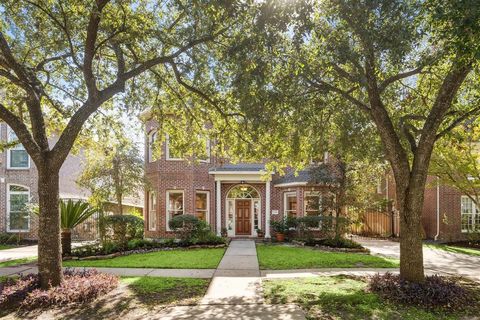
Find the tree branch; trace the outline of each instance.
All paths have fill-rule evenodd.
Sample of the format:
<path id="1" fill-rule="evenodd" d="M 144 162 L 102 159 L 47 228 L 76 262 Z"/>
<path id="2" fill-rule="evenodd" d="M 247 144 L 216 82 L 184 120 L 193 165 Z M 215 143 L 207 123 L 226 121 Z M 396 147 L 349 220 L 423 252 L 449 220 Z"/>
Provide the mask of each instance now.
<path id="1" fill-rule="evenodd" d="M 17 116 L 7 109 L 4 105 L 0 103 L 0 118 L 8 124 L 16 134 L 19 140 L 23 145 L 27 151 L 34 159 L 38 158 L 40 152 L 40 148 L 38 146 L 35 142 L 27 127 Z"/>
<path id="2" fill-rule="evenodd" d="M 446 134 L 464 121 L 471 117 L 475 116 L 479 114 L 480 114 L 480 106 L 478 106 L 474 108 L 465 113 L 456 119 L 455 119 L 444 129 L 438 133 L 437 134 L 435 139 L 437 140 L 444 136 Z"/>
<path id="3" fill-rule="evenodd" d="M 381 83 L 379 87 L 379 91 L 382 92 L 391 84 L 399 80 L 415 75 L 421 73 L 424 67 L 422 66 L 409 71 L 403 73 L 399 73 L 386 79 Z"/>

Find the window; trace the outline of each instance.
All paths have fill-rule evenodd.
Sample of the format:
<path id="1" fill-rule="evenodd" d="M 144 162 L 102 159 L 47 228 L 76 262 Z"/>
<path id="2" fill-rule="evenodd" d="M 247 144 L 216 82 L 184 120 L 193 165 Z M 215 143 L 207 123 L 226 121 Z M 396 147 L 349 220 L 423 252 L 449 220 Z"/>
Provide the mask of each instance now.
<path id="1" fill-rule="evenodd" d="M 149 194 L 148 217 L 149 229 L 150 231 L 154 231 L 156 230 L 157 216 L 156 214 L 157 202 L 156 194 L 154 192 L 150 192 Z"/>
<path id="2" fill-rule="evenodd" d="M 172 190 L 168 191 L 167 191 L 166 195 L 167 203 L 167 230 L 169 230 L 169 228 L 168 224 L 169 220 L 176 216 L 185 214 L 184 213 L 184 195 L 183 191 Z"/>
<path id="3" fill-rule="evenodd" d="M 284 194 L 284 215 L 288 217 L 296 217 L 297 215 L 297 199 L 296 192 L 289 192 Z"/>
<path id="4" fill-rule="evenodd" d="M 304 199 L 304 203 L 305 209 L 304 207 L 305 216 L 318 216 L 321 214 L 322 202 L 322 196 L 317 192 L 305 192 Z"/>
<path id="5" fill-rule="evenodd" d="M 155 144 L 157 137 L 157 131 L 153 131 L 149 133 L 148 138 L 148 162 L 153 162 L 157 160 L 155 156 Z"/>
<path id="6" fill-rule="evenodd" d="M 201 220 L 208 222 L 209 218 L 209 192 L 207 191 L 197 191 L 195 197 L 195 215 Z"/>
<path id="7" fill-rule="evenodd" d="M 7 157 L 7 168 L 12 169 L 28 169 L 30 166 L 30 162 L 28 154 L 22 144 L 20 143 L 9 149 L 8 148 Z M 12 129 L 8 127 L 7 131 L 8 135 L 8 142 L 19 141 L 15 133 Z"/>
<path id="8" fill-rule="evenodd" d="M 204 162 L 209 163 L 210 161 L 210 140 L 206 139 L 204 139 L 201 146 L 201 151 L 199 152 L 197 152 L 197 157 L 200 162 Z"/>
<path id="9" fill-rule="evenodd" d="M 178 145 L 176 144 L 174 139 L 172 139 L 167 133 L 166 138 L 166 156 L 167 160 L 183 160 L 183 156 L 181 151 Z"/>
<path id="10" fill-rule="evenodd" d="M 7 185 L 8 190 L 7 195 L 8 200 L 7 209 L 7 231 L 12 232 L 28 232 L 30 220 L 29 213 L 27 206 L 28 205 L 30 196 L 29 189 L 25 187 L 17 185 Z"/>
<path id="11" fill-rule="evenodd" d="M 472 200 L 472 199 L 467 196 L 461 196 L 461 232 L 469 232 L 480 231 L 480 213 L 479 209 L 476 204 Z"/>

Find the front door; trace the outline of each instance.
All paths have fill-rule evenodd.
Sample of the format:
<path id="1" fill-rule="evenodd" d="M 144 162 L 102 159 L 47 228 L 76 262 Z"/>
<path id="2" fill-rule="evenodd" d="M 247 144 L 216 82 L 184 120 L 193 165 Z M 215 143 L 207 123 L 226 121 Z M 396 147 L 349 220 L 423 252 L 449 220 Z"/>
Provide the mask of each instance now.
<path id="1" fill-rule="evenodd" d="M 236 200 L 236 219 L 235 223 L 236 229 L 236 235 L 251 235 L 251 200 Z"/>

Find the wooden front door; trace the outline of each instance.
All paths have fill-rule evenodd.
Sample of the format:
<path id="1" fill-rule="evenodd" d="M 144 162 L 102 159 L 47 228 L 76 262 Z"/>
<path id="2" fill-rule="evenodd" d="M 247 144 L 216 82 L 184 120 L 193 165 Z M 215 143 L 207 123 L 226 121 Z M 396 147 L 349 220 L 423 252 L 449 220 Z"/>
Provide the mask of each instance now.
<path id="1" fill-rule="evenodd" d="M 235 223 L 236 229 L 236 235 L 251 235 L 251 200 L 236 200 L 236 219 Z"/>

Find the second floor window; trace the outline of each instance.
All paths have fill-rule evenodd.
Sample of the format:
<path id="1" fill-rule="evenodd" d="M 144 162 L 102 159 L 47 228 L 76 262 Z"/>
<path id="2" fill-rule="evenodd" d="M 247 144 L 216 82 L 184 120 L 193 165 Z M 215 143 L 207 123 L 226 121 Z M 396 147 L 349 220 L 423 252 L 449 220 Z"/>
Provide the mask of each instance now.
<path id="1" fill-rule="evenodd" d="M 7 159 L 7 168 L 12 169 L 28 169 L 30 166 L 30 161 L 29 156 L 27 152 L 21 143 L 19 143 L 8 150 Z M 12 129 L 8 127 L 7 131 L 8 137 L 8 142 L 19 141 L 15 133 Z"/>
<path id="2" fill-rule="evenodd" d="M 157 136 L 157 132 L 155 131 L 153 131 L 149 133 L 148 138 L 148 162 L 152 162 L 156 160 L 155 153 L 155 144 Z"/>
<path id="3" fill-rule="evenodd" d="M 166 139 L 166 156 L 167 160 L 181 160 L 183 159 L 183 155 L 180 148 L 176 142 L 172 137 L 167 134 Z"/>

